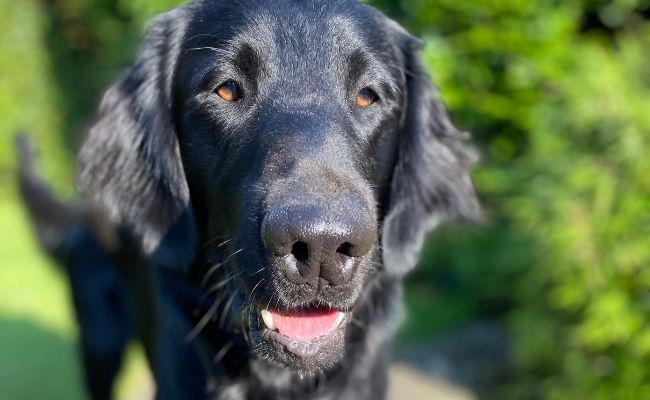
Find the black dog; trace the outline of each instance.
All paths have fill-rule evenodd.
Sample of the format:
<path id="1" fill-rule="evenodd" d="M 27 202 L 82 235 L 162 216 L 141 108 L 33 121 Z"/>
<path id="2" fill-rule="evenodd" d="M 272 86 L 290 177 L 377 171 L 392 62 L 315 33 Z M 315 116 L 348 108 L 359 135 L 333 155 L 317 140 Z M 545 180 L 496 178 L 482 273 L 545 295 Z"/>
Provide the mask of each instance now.
<path id="1" fill-rule="evenodd" d="M 330 398 L 378 399 L 384 397 L 389 343 L 400 312 L 402 278 L 415 264 L 426 233 L 446 216 L 476 216 L 478 207 L 469 173 L 471 156 L 461 143 L 466 136 L 452 125 L 418 55 L 423 44 L 373 8 L 352 0 L 328 1 L 197 0 L 157 18 L 152 24 L 135 63 L 105 95 L 100 114 L 79 154 L 80 186 L 107 211 L 118 232 L 127 231 L 111 259 L 151 271 L 151 280 L 141 279 L 123 284 L 148 319 L 141 331 L 156 380 L 159 398 L 275 399 Z M 130 249 L 130 237 L 136 237 L 146 257 Z M 153 289 L 140 293 L 142 281 Z"/>

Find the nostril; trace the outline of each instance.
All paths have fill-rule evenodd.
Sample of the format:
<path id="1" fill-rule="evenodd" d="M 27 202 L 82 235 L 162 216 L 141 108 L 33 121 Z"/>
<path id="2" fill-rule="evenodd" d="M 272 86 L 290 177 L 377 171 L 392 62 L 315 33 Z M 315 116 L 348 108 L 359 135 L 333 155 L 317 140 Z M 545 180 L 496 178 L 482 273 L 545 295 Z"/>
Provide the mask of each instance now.
<path id="1" fill-rule="evenodd" d="M 352 253 L 353 245 L 348 242 L 345 242 L 338 247 L 336 251 L 338 253 L 348 257 L 352 257 Z"/>
<path id="2" fill-rule="evenodd" d="M 296 259 L 297 261 L 301 262 L 306 263 L 309 255 L 308 246 L 305 242 L 299 241 L 293 244 L 291 252 Z"/>

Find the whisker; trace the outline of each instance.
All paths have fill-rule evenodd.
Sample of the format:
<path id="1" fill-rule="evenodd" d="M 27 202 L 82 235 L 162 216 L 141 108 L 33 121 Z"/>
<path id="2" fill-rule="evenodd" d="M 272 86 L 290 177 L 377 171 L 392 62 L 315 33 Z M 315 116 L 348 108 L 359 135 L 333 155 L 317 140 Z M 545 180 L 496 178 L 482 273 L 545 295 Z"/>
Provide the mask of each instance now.
<path id="1" fill-rule="evenodd" d="M 280 301 L 280 300 L 279 296 L 275 296 L 275 298 L 274 309 L 277 310 L 279 309 L 278 305 Z M 285 307 L 284 312 L 285 310 L 285 314 L 288 314 L 289 312 L 288 308 Z"/>
<path id="2" fill-rule="evenodd" d="M 269 298 L 269 299 L 267 303 L 266 309 L 268 310 L 270 306 L 270 304 L 274 297 L 273 293 Z"/>
<path id="3" fill-rule="evenodd" d="M 218 307 L 219 302 L 215 301 L 206 313 L 192 330 L 186 335 L 185 340 L 188 344 L 194 341 L 209 322 L 213 315 L 216 311 Z"/>
<path id="4" fill-rule="evenodd" d="M 251 292 L 250 296 L 252 300 L 253 303 L 254 301 L 254 295 L 255 291 L 259 286 L 265 279 L 263 277 L 254 287 Z"/>
<path id="5" fill-rule="evenodd" d="M 201 250 L 219 240 L 220 240 L 224 239 L 221 237 L 215 237 L 215 238 L 205 241 L 199 248 L 199 250 Z M 217 248 L 223 247 L 226 244 L 232 241 L 233 240 L 232 238 L 224 241 L 218 244 L 216 247 Z"/>
<path id="6" fill-rule="evenodd" d="M 367 325 L 360 321 L 354 318 L 351 318 L 349 322 L 355 325 L 360 328 L 365 329 L 367 328 Z"/>
<path id="7" fill-rule="evenodd" d="M 202 47 L 188 48 L 183 49 L 183 51 L 188 51 L 203 50 L 207 50 L 223 53 L 223 50 L 215 47 L 204 46 L 206 47 Z"/>
<path id="8" fill-rule="evenodd" d="M 217 248 L 223 247 L 226 244 L 232 241 L 234 239 L 228 239 L 222 242 L 217 245 Z"/>
<path id="9" fill-rule="evenodd" d="M 264 266 L 266 267 L 263 267 L 259 269 L 255 272 L 250 275 L 251 276 L 253 276 L 265 270 L 268 267 Z"/>
<path id="10" fill-rule="evenodd" d="M 225 265 L 223 262 L 216 264 L 209 269 L 204 277 L 201 282 L 201 287 L 205 287 L 205 286 L 209 280 L 212 274 Z"/>
<path id="11" fill-rule="evenodd" d="M 214 363 L 218 364 L 232 348 L 234 346 L 234 342 L 233 341 L 229 341 L 226 345 L 223 346 L 213 359 Z"/>
<path id="12" fill-rule="evenodd" d="M 224 308 L 223 312 L 218 322 L 218 326 L 223 329 L 225 329 L 225 319 L 228 315 L 233 302 L 235 297 L 236 297 L 237 293 L 235 291 L 230 297 Z"/>
<path id="13" fill-rule="evenodd" d="M 201 283 L 202 288 L 203 287 L 205 286 L 207 282 L 214 273 L 215 272 L 224 265 L 235 256 L 239 253 L 244 250 L 244 248 L 240 248 L 240 249 L 236 251 L 229 256 L 224 260 L 221 262 L 216 264 L 207 271 Z"/>
<path id="14" fill-rule="evenodd" d="M 212 34 L 204 33 L 200 33 L 202 34 L 196 34 L 189 38 L 188 41 L 188 42 L 198 38 L 201 37 L 207 37 L 217 39 L 220 37 Z"/>
<path id="15" fill-rule="evenodd" d="M 239 275 L 240 274 L 234 273 L 233 273 L 216 284 L 210 287 L 206 290 L 206 294 L 214 293 L 215 292 L 220 289 L 224 287 Z"/>

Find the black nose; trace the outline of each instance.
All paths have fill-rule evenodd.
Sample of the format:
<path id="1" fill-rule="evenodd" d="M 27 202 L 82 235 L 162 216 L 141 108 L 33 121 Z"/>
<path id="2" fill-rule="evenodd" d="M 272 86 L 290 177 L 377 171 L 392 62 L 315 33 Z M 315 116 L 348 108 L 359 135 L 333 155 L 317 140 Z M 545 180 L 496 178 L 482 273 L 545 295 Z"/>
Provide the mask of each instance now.
<path id="1" fill-rule="evenodd" d="M 341 285 L 350 281 L 361 257 L 370 251 L 376 239 L 376 225 L 372 215 L 356 201 L 352 199 L 339 199 L 330 205 L 319 202 L 309 202 L 294 204 L 288 204 L 272 207 L 263 220 L 261 231 L 263 242 L 268 251 L 276 258 L 290 280 L 296 283 L 309 283 L 317 286 L 320 277 L 333 285 Z"/>

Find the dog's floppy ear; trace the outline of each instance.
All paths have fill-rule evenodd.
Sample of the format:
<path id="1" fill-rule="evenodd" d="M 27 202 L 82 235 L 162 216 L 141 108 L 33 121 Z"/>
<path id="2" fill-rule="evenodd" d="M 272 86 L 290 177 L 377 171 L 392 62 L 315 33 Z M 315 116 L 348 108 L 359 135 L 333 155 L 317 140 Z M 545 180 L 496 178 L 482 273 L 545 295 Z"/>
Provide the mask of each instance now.
<path id="1" fill-rule="evenodd" d="M 404 59 L 406 87 L 405 100 L 405 112 L 399 134 L 397 156 L 389 191 L 382 235 L 383 260 L 385 268 L 391 275 L 402 276 L 415 266 L 426 235 L 444 218 L 456 216 L 478 218 L 479 208 L 469 170 L 475 158 L 474 154 L 462 144 L 469 134 L 460 131 L 452 124 L 421 59 L 422 42 L 400 29 L 401 49 Z"/>
<path id="2" fill-rule="evenodd" d="M 101 103 L 98 119 L 90 131 L 79 153 L 79 185 L 91 198 L 104 206 L 114 221 L 131 229 L 142 241 L 143 248 L 148 253 L 160 250 L 161 243 L 171 228 L 191 231 L 190 235 L 171 234 L 186 239 L 187 243 L 177 243 L 173 245 L 192 249 L 195 235 L 190 206 L 188 186 L 186 182 L 171 110 L 171 83 L 187 18 L 184 8 L 178 8 L 155 19 L 148 29 L 142 46 L 133 64 L 126 72 L 105 94 Z M 170 254 L 168 249 L 163 253 Z"/>

